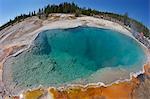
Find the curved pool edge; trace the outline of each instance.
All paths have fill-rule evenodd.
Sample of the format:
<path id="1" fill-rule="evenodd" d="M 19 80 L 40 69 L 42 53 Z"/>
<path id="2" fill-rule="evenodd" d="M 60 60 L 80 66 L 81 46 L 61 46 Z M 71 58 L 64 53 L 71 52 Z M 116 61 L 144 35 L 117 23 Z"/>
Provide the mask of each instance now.
<path id="1" fill-rule="evenodd" d="M 101 86 L 107 87 L 113 85 L 113 84 L 117 84 L 121 82 L 130 81 L 131 81 L 133 76 L 134 77 L 136 78 L 138 75 L 143 74 L 145 73 L 144 66 L 142 66 L 143 70 L 138 70 L 140 71 L 135 73 L 131 72 L 130 74 L 130 78 L 129 79 L 119 80 L 113 82 L 109 84 L 105 84 L 102 82 L 94 83 L 90 83 L 85 85 L 79 84 L 68 84 L 65 86 L 59 87 L 56 89 L 64 90 L 69 87 L 69 86 L 74 87 L 78 86 L 85 87 L 92 85 Z M 140 47 L 141 45 L 143 49 L 147 56 L 147 58 L 148 58 L 146 63 L 145 64 L 148 62 L 149 62 L 150 56 L 150 52 L 148 52 L 148 49 L 141 43 L 137 40 L 135 39 L 140 45 Z M 27 44 L 27 48 L 23 49 L 19 52 L 14 53 L 14 54 L 9 56 L 9 57 L 6 58 L 6 62 L 7 60 L 7 59 L 15 56 L 27 50 L 31 47 L 32 43 L 31 42 L 28 46 Z M 25 92 L 29 90 L 33 90 L 37 89 L 37 87 L 33 87 L 33 88 L 25 90 L 24 89 L 21 93 L 20 91 L 18 95 L 20 95 L 20 94 Z M 33 41 L 38 37 L 39 33 L 43 32 L 43 31 L 47 31 L 45 30 L 44 30 L 40 32 L 38 32 Z M 55 87 L 51 86 L 53 87 L 49 87 L 52 88 L 57 88 Z M 41 85 L 38 86 L 41 88 Z M 129 36 L 129 37 L 131 36 L 127 35 L 125 36 Z M 75 27 L 70 27 L 73 28 Z M 103 28 L 106 29 L 108 28 Z M 77 25 L 76 27 L 78 27 Z M 68 29 L 67 27 L 66 29 Z"/>
<path id="2" fill-rule="evenodd" d="M 137 87 L 140 82 L 140 80 L 138 78 L 139 75 L 142 74 L 147 75 L 143 73 L 146 73 L 142 71 L 138 73 L 136 73 L 130 74 L 130 79 L 118 80 L 114 82 L 113 82 L 110 84 L 105 84 L 101 82 L 95 83 L 90 83 L 85 85 L 79 84 L 69 84 L 65 86 L 59 87 L 58 88 L 56 87 L 51 86 L 47 87 L 42 87 L 44 86 L 39 85 L 39 87 L 35 87 L 30 89 L 24 90 L 23 91 L 18 93 L 17 96 L 21 98 L 22 97 L 26 97 L 28 94 L 28 96 L 34 94 L 34 90 L 35 91 L 46 90 L 44 91 L 43 91 L 43 95 L 48 92 L 47 96 L 48 95 L 49 96 L 50 95 L 53 99 L 57 99 L 55 95 L 54 97 L 54 94 L 61 94 L 61 91 L 64 96 L 66 94 L 62 92 L 71 92 L 68 90 L 73 90 L 71 91 L 78 89 L 76 90 L 80 90 L 81 94 L 83 90 L 83 92 L 87 92 L 88 95 L 88 89 L 92 89 L 95 90 L 96 93 L 96 90 L 100 90 L 97 88 L 100 88 L 102 90 L 101 88 L 108 88 L 108 89 L 114 86 L 123 86 L 123 89 L 125 85 L 129 83 L 129 84 L 131 83 L 132 86 L 130 86 L 134 88 L 136 87 L 133 85 L 132 84 L 135 84 L 136 86 Z M 51 90 L 55 90 L 56 93 L 49 91 Z M 127 91 L 123 93 L 125 93 L 125 94 L 129 92 Z M 73 93 L 76 94 L 76 91 L 72 93 L 73 95 Z M 14 98 L 16 95 L 15 93 Z M 124 96 L 119 95 L 122 97 Z M 134 90 L 132 88 L 130 89 Z M 27 97 L 26 99 L 28 99 Z M 150 64 L 149 65 L 150 67 Z M 33 96 L 34 98 L 34 95 Z"/>

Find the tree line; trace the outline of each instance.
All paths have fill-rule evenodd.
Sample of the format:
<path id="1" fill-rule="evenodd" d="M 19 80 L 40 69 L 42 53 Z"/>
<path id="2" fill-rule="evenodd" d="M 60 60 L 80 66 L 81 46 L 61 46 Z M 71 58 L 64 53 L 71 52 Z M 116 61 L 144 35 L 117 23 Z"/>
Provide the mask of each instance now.
<path id="1" fill-rule="evenodd" d="M 109 19 L 107 20 L 112 20 L 112 19 L 119 22 L 123 23 L 123 25 L 131 27 L 133 26 L 135 27 L 137 32 L 143 32 L 146 37 L 150 38 L 150 32 L 148 28 L 140 22 L 137 21 L 131 18 L 129 18 L 127 13 L 126 13 L 123 15 L 107 12 L 103 12 L 95 10 L 96 9 L 84 8 L 86 7 L 82 8 L 80 7 L 74 3 L 69 3 L 66 2 L 62 3 L 58 5 L 48 5 L 43 8 L 39 9 L 37 12 L 33 11 L 34 12 L 30 12 L 27 14 L 21 14 L 21 15 L 14 18 L 14 20 L 11 20 L 5 24 L 0 27 L 0 31 L 1 30 L 11 25 L 12 25 L 17 22 L 20 22 L 29 17 L 36 16 L 38 16 L 40 18 L 44 17 L 47 18 L 49 14 L 54 13 L 66 13 L 75 14 L 76 17 L 83 15 L 92 16 L 96 16 L 96 15 L 100 17 L 100 18 Z"/>

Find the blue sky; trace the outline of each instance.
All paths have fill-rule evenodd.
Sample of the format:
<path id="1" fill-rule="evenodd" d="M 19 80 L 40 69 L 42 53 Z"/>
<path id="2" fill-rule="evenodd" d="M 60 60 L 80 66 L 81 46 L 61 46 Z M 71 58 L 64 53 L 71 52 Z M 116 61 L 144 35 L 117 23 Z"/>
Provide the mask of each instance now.
<path id="1" fill-rule="evenodd" d="M 59 3 L 67 1 L 68 2 L 74 2 L 80 6 L 81 7 L 87 7 L 95 9 L 102 11 L 112 12 L 116 13 L 123 14 L 126 12 L 128 12 L 129 16 L 141 22 L 150 28 L 150 0 L 0 0 L 0 25 L 4 24 L 5 23 L 11 19 L 13 19 L 16 15 L 20 15 L 22 13 L 27 13 L 30 11 L 38 10 L 38 8 L 41 8 L 47 5 L 48 4 L 59 4 Z"/>

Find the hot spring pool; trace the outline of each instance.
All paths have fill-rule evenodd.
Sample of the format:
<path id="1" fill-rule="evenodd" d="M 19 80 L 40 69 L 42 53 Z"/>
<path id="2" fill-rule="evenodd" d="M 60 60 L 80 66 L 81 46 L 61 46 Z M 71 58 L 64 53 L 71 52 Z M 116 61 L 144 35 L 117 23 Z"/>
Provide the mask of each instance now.
<path id="1" fill-rule="evenodd" d="M 5 75 L 4 82 L 5 80 L 9 86 L 14 82 L 16 87 L 28 87 L 37 85 L 52 86 L 59 86 L 64 84 L 73 83 L 84 83 L 99 82 L 103 82 L 103 78 L 107 82 L 110 78 L 114 80 L 118 79 L 123 76 L 121 75 L 123 70 L 129 77 L 129 72 L 135 72 L 141 70 L 142 66 L 146 60 L 146 56 L 143 50 L 137 41 L 127 36 L 112 30 L 98 28 L 90 27 L 76 27 L 78 28 L 64 29 L 57 29 L 44 31 L 38 35 L 32 46 L 27 50 L 15 57 L 13 57 L 7 60 L 4 67 L 5 71 L 4 72 L 4 77 Z M 118 73 L 118 78 L 114 77 L 114 73 L 118 72 L 119 70 L 122 72 Z M 109 76 L 105 77 L 109 72 Z"/>

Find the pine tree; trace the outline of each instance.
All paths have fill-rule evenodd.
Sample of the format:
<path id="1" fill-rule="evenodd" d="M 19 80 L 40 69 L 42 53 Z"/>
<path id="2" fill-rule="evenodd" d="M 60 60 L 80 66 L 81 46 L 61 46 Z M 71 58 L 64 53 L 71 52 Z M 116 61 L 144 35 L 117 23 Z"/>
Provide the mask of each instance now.
<path id="1" fill-rule="evenodd" d="M 36 13 L 36 12 L 34 11 L 33 13 L 35 17 Z"/>
<path id="2" fill-rule="evenodd" d="M 31 16 L 34 16 L 34 13 L 32 12 Z"/>
<path id="3" fill-rule="evenodd" d="M 125 13 L 124 16 L 124 25 L 127 25 L 125 26 L 129 25 L 128 18 L 128 13 Z"/>

